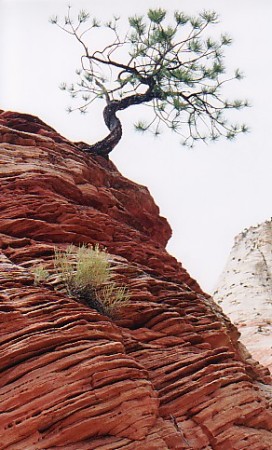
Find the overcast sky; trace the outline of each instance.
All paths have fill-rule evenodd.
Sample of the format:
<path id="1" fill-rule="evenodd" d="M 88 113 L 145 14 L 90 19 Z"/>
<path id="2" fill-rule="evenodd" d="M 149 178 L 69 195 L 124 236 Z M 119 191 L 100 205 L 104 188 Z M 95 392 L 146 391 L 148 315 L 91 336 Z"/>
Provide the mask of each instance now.
<path id="1" fill-rule="evenodd" d="M 124 131 L 123 139 L 113 152 L 111 158 L 125 176 L 148 187 L 160 208 L 161 214 L 167 218 L 173 230 L 173 236 L 168 246 L 169 252 L 176 256 L 206 291 L 211 292 L 225 264 L 233 243 L 234 236 L 245 228 L 271 218 L 272 168 L 271 131 L 271 32 L 272 2 L 268 0 L 224 0 L 139 0 L 135 2 L 120 0 L 70 0 L 75 11 L 84 8 L 97 18 L 110 19 L 112 14 L 127 16 L 145 12 L 148 8 L 161 7 L 169 11 L 182 10 L 189 14 L 212 9 L 220 13 L 221 23 L 214 28 L 215 32 L 228 32 L 235 40 L 226 53 L 226 64 L 230 70 L 239 67 L 246 75 L 246 79 L 230 84 L 228 93 L 250 100 L 252 107 L 239 113 L 239 119 L 250 126 L 251 134 L 241 136 L 233 143 L 222 140 L 213 145 L 206 146 L 200 144 L 191 151 L 182 147 L 177 136 L 166 132 L 159 139 L 133 132 L 133 122 L 139 118 L 139 109 L 120 113 Z M 60 91 L 58 87 L 62 81 L 76 81 L 75 69 L 80 67 L 81 48 L 73 39 L 50 24 L 47 19 L 56 13 L 63 18 L 67 9 L 67 0 L 0 0 L 0 45 L 1 57 L 0 86 L 0 109 L 19 111 L 37 115 L 67 138 L 92 143 L 104 136 L 107 131 L 103 124 L 100 104 L 84 117 L 75 113 L 68 115 L 64 109 L 71 103 L 67 94 Z"/>

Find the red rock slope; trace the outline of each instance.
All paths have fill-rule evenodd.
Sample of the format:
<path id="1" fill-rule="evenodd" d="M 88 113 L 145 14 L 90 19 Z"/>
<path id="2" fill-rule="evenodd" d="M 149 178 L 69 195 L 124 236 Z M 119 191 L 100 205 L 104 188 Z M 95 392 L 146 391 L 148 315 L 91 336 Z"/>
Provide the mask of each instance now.
<path id="1" fill-rule="evenodd" d="M 221 311 L 188 274 L 164 249 L 171 232 L 166 220 L 162 218 L 147 189 L 123 178 L 111 162 L 84 154 L 80 150 L 38 119 L 27 115 L 1 112 L 0 121 L 0 328 L 1 351 L 0 356 L 0 448 L 14 450 L 61 449 L 80 450 L 86 449 L 115 450 L 216 449 L 220 450 L 243 449 L 258 450 L 271 448 L 272 415 L 269 409 L 269 377 L 266 370 L 252 361 L 244 348 L 237 343 L 238 333 Z M 54 290 L 50 283 L 42 287 L 34 286 L 31 268 L 41 262 L 51 271 L 54 247 L 63 248 L 69 243 L 97 243 L 105 245 L 111 253 L 117 279 L 129 286 L 133 298 L 120 317 L 114 321 Z"/>

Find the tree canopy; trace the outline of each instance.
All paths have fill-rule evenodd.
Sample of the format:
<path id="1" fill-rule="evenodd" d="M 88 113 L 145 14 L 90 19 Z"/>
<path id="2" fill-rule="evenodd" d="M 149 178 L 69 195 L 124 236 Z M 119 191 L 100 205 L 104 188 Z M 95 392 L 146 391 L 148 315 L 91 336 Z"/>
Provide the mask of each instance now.
<path id="1" fill-rule="evenodd" d="M 148 10 L 147 15 L 135 15 L 128 18 L 128 26 L 126 32 L 119 17 L 114 16 L 110 21 L 103 23 L 82 9 L 74 19 L 71 14 L 71 6 L 62 21 L 56 15 L 49 20 L 77 40 L 82 47 L 81 66 L 76 72 L 78 78 L 76 82 L 71 84 L 61 83 L 61 89 L 69 92 L 72 98 L 80 98 L 80 103 L 74 108 L 69 107 L 68 112 L 78 110 L 85 114 L 89 105 L 98 99 L 103 99 L 106 103 L 103 114 L 105 123 L 110 132 L 106 138 L 84 149 L 106 157 L 119 141 L 122 135 L 122 125 L 116 113 L 133 105 L 145 104 L 148 108 L 146 120 L 142 119 L 135 124 L 136 131 L 150 131 L 157 135 L 166 127 L 179 134 L 184 145 L 192 146 L 195 141 L 215 141 L 222 137 L 233 139 L 237 134 L 247 131 L 247 125 L 232 123 L 228 116 L 228 110 L 239 110 L 249 105 L 247 100 L 230 100 L 224 97 L 223 92 L 224 85 L 231 80 L 240 80 L 243 74 L 237 69 L 231 76 L 227 76 L 224 61 L 224 49 L 232 43 L 232 39 L 225 33 L 215 39 L 208 35 L 210 27 L 218 23 L 218 15 L 213 11 L 203 11 L 197 16 L 189 16 L 182 12 L 175 11 L 169 24 L 166 10 L 160 8 Z M 104 30 L 103 39 L 99 31 Z"/>

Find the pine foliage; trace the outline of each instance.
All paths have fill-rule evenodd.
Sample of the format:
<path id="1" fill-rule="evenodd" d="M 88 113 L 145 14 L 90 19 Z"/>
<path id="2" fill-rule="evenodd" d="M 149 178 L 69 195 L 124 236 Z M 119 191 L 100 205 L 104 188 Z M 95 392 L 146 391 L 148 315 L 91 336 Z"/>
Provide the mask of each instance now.
<path id="1" fill-rule="evenodd" d="M 212 37 L 209 30 L 218 24 L 218 15 L 213 11 L 204 10 L 198 16 L 190 16 L 181 11 L 175 11 L 169 22 L 167 10 L 161 8 L 149 9 L 146 15 L 136 15 L 129 17 L 127 31 L 123 32 L 124 26 L 117 16 L 104 23 L 81 9 L 76 19 L 72 19 L 70 6 L 67 15 L 62 22 L 56 15 L 51 18 L 50 22 L 77 39 L 83 50 L 80 69 L 76 71 L 78 81 L 70 85 L 62 82 L 61 89 L 69 92 L 72 98 L 81 97 L 81 103 L 70 111 L 77 109 L 82 112 L 86 112 L 89 105 L 98 98 L 115 105 L 116 110 L 143 103 L 150 107 L 147 111 L 147 120 L 141 120 L 134 126 L 138 131 L 151 131 L 157 135 L 163 127 L 167 127 L 180 135 L 183 144 L 190 146 L 196 141 L 200 140 L 204 141 L 215 140 L 222 136 L 232 140 L 237 134 L 249 131 L 245 124 L 235 125 L 230 121 L 228 111 L 241 109 L 250 105 L 247 100 L 239 99 L 229 100 L 224 97 L 224 85 L 233 80 L 240 80 L 244 77 L 238 68 L 229 76 L 225 64 L 224 49 L 233 43 L 229 34 L 222 34 L 216 38 Z M 101 30 L 107 31 L 108 43 L 99 47 L 99 38 L 94 37 Z"/>

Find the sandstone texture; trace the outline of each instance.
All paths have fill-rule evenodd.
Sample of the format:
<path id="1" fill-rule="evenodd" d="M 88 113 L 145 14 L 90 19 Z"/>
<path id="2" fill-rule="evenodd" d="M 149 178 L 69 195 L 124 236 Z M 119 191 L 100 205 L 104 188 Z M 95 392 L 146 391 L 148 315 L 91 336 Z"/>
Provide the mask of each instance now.
<path id="1" fill-rule="evenodd" d="M 238 328 L 241 334 L 241 340 L 246 346 L 252 355 L 272 371 L 272 221 L 270 220 L 256 226 L 245 230 L 237 236 L 226 266 L 218 282 L 214 297 Z"/>
<path id="2" fill-rule="evenodd" d="M 159 217 L 159 211 L 147 189 L 124 178 L 110 161 L 83 153 L 77 145 L 69 142 L 37 118 L 20 113 L 0 112 L 0 362 L 0 449 L 18 450 L 59 449 L 72 450 L 97 449 L 101 450 L 234 449 L 269 450 L 272 442 L 271 385 L 268 371 L 252 359 L 243 345 L 238 342 L 239 332 L 211 298 L 203 293 L 198 285 L 180 264 L 164 250 L 172 231 L 164 218 Z M 54 289 L 53 249 L 64 249 L 71 243 L 76 245 L 101 243 L 110 253 L 116 281 L 128 285 L 132 299 L 113 320 Z M 42 263 L 51 275 L 44 285 L 34 285 L 33 268 Z"/>

